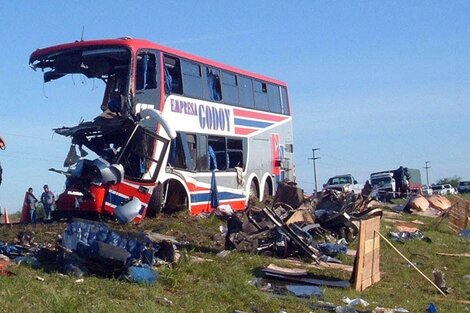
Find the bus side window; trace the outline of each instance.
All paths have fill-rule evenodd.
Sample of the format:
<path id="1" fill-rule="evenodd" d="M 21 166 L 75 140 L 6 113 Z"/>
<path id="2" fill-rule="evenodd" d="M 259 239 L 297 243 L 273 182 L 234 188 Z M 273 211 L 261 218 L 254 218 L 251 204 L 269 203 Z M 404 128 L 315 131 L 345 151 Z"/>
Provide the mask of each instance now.
<path id="1" fill-rule="evenodd" d="M 222 99 L 221 85 L 220 76 L 220 71 L 216 69 L 213 69 L 208 67 L 206 68 L 207 90 L 208 96 L 208 100 L 217 101 L 221 101 Z"/>
<path id="2" fill-rule="evenodd" d="M 255 101 L 255 105 L 257 109 L 265 110 L 269 110 L 268 101 L 267 87 L 266 83 L 258 81 L 253 81 L 254 89 Z"/>
<path id="3" fill-rule="evenodd" d="M 227 152 L 228 164 L 228 168 L 243 167 L 244 165 L 244 144 L 242 139 L 227 139 Z"/>
<path id="4" fill-rule="evenodd" d="M 239 104 L 238 83 L 237 76 L 233 74 L 225 72 L 222 72 L 222 83 L 224 102 L 234 105 L 238 106 Z"/>
<path id="5" fill-rule="evenodd" d="M 209 169 L 212 170 L 212 169 L 225 170 L 227 169 L 228 161 L 228 157 L 226 147 L 226 141 L 224 137 L 208 136 L 208 146 L 212 149 L 214 154 L 211 156 L 211 151 L 209 149 Z M 215 161 L 211 162 L 211 158 L 215 157 Z"/>
<path id="6" fill-rule="evenodd" d="M 181 135 L 178 131 L 177 136 L 177 137 L 171 140 L 169 158 L 168 157 L 168 162 L 171 166 L 177 168 L 184 169 L 186 168 L 184 152 L 182 142 Z"/>
<path id="7" fill-rule="evenodd" d="M 240 105 L 244 107 L 253 108 L 254 106 L 253 84 L 251 79 L 246 77 L 240 76 L 239 79 L 240 84 L 239 87 Z"/>
<path id="8" fill-rule="evenodd" d="M 285 87 L 281 87 L 281 91 L 282 107 L 282 113 L 285 114 L 289 114 L 289 109 L 288 102 L 287 91 Z"/>
<path id="9" fill-rule="evenodd" d="M 270 112 L 278 113 L 282 113 L 281 100 L 280 90 L 279 86 L 271 84 L 268 84 L 268 94 L 269 106 Z"/>
<path id="10" fill-rule="evenodd" d="M 182 94 L 183 92 L 181 74 L 181 70 L 180 63 L 179 59 L 165 55 L 164 58 L 164 66 L 165 88 L 165 94 L 171 94 L 175 93 L 178 94 Z"/>
<path id="11" fill-rule="evenodd" d="M 182 62 L 183 76 L 184 94 L 190 97 L 198 98 L 199 99 L 203 99 L 203 92 L 201 67 L 199 64 L 183 60 Z"/>
<path id="12" fill-rule="evenodd" d="M 209 170 L 208 151 L 208 146 L 207 137 L 206 135 L 198 134 L 196 137 L 197 146 L 196 147 L 197 152 L 196 153 L 196 167 L 198 171 L 205 171 Z"/>
<path id="13" fill-rule="evenodd" d="M 142 53 L 138 55 L 137 60 L 136 85 L 136 90 L 144 90 L 153 89 L 157 88 L 156 73 L 156 64 L 155 55 L 150 53 Z"/>
<path id="14" fill-rule="evenodd" d="M 154 105 L 158 105 L 160 98 L 159 86 L 158 81 L 159 75 L 157 75 L 157 63 L 159 59 L 155 56 L 157 52 L 145 51 L 139 53 L 137 57 L 136 74 L 135 84 L 136 89 L 135 96 L 135 103 L 142 103 Z"/>

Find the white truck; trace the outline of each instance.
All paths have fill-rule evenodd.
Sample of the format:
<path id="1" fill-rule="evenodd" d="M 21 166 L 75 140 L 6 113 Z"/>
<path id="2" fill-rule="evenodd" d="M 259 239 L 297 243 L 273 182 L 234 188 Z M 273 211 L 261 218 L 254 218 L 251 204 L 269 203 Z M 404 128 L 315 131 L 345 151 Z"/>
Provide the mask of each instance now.
<path id="1" fill-rule="evenodd" d="M 396 185 L 395 180 L 393 176 L 393 173 L 389 172 L 380 172 L 378 173 L 372 173 L 370 176 L 370 183 L 373 187 L 379 199 L 383 200 L 387 200 L 395 198 L 396 189 Z"/>
<path id="2" fill-rule="evenodd" d="M 351 192 L 354 194 L 360 194 L 362 190 L 363 186 L 357 182 L 351 174 L 345 174 L 343 175 L 339 175 L 329 178 L 326 184 L 323 185 L 323 190 L 335 190 L 343 192 Z"/>

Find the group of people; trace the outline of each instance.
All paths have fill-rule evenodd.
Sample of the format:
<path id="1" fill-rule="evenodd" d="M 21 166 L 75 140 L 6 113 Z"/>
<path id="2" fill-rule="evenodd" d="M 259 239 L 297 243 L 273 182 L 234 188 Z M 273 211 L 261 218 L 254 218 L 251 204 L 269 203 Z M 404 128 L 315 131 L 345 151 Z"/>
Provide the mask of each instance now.
<path id="1" fill-rule="evenodd" d="M 30 223 L 35 224 L 37 221 L 37 206 L 38 202 L 42 203 L 44 210 L 44 220 L 51 220 L 51 213 L 53 208 L 55 204 L 55 197 L 53 193 L 46 183 L 43 187 L 44 191 L 41 195 L 39 201 L 36 197 L 33 192 L 33 188 L 29 187 L 25 197 L 21 219 L 21 223 Z"/>

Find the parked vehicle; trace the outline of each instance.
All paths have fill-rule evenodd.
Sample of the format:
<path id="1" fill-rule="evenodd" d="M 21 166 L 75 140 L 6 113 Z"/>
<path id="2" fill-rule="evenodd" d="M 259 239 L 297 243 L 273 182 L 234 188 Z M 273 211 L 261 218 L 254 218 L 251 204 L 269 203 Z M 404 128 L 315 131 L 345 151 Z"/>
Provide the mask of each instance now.
<path id="1" fill-rule="evenodd" d="M 438 195 L 442 195 L 446 194 L 444 192 L 444 186 L 442 185 L 433 185 L 431 186 L 432 192 L 433 194 Z"/>
<path id="2" fill-rule="evenodd" d="M 432 195 L 433 193 L 433 191 L 431 187 L 426 185 L 422 185 L 422 194 L 425 195 Z"/>
<path id="3" fill-rule="evenodd" d="M 449 184 L 443 184 L 444 189 L 443 190 L 444 194 L 447 195 L 452 195 L 457 193 L 457 191 L 454 187 Z"/>
<path id="4" fill-rule="evenodd" d="M 392 173 L 388 172 L 382 172 L 378 173 L 372 173 L 370 176 L 370 182 L 377 196 L 381 200 L 389 200 L 395 197 L 396 187 L 395 180 Z"/>
<path id="5" fill-rule="evenodd" d="M 379 172 L 371 173 L 371 186 L 379 191 L 382 190 L 382 194 L 387 194 L 391 193 L 392 197 L 396 197 L 405 196 L 411 192 L 421 193 L 422 189 L 421 175 L 419 170 L 401 166 L 397 169 L 393 170 L 388 170 Z"/>
<path id="6" fill-rule="evenodd" d="M 459 193 L 466 193 L 470 192 L 470 181 L 460 181 L 457 188 Z"/>
<path id="7" fill-rule="evenodd" d="M 326 184 L 323 185 L 325 191 L 326 190 L 335 190 L 345 192 L 351 192 L 356 194 L 360 193 L 363 187 L 362 185 L 357 182 L 351 174 L 347 174 L 343 175 L 339 175 L 329 178 Z"/>

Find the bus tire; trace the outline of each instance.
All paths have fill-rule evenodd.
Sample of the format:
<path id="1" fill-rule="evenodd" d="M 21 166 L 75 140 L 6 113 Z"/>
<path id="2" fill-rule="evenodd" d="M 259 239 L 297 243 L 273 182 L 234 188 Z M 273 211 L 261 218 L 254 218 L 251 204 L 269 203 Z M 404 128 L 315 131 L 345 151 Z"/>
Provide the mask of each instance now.
<path id="1" fill-rule="evenodd" d="M 250 185 L 249 194 L 249 199 L 253 201 L 259 201 L 259 196 L 260 198 L 259 191 L 259 187 L 258 182 L 256 178 L 255 178 L 251 181 Z"/>
<path id="2" fill-rule="evenodd" d="M 269 178 L 267 178 L 264 185 L 263 194 L 263 201 L 265 201 L 268 197 L 273 196 L 273 184 L 271 179 Z"/>
<path id="3" fill-rule="evenodd" d="M 189 202 L 188 197 L 186 190 L 182 184 L 176 180 L 172 179 L 164 183 L 163 194 L 164 204 L 162 210 L 165 213 L 171 213 L 185 209 L 188 209 Z"/>
<path id="4" fill-rule="evenodd" d="M 153 218 L 157 216 L 158 214 L 162 212 L 164 199 L 163 198 L 163 189 L 162 184 L 158 184 L 154 189 L 151 196 L 147 209 L 146 217 Z"/>

